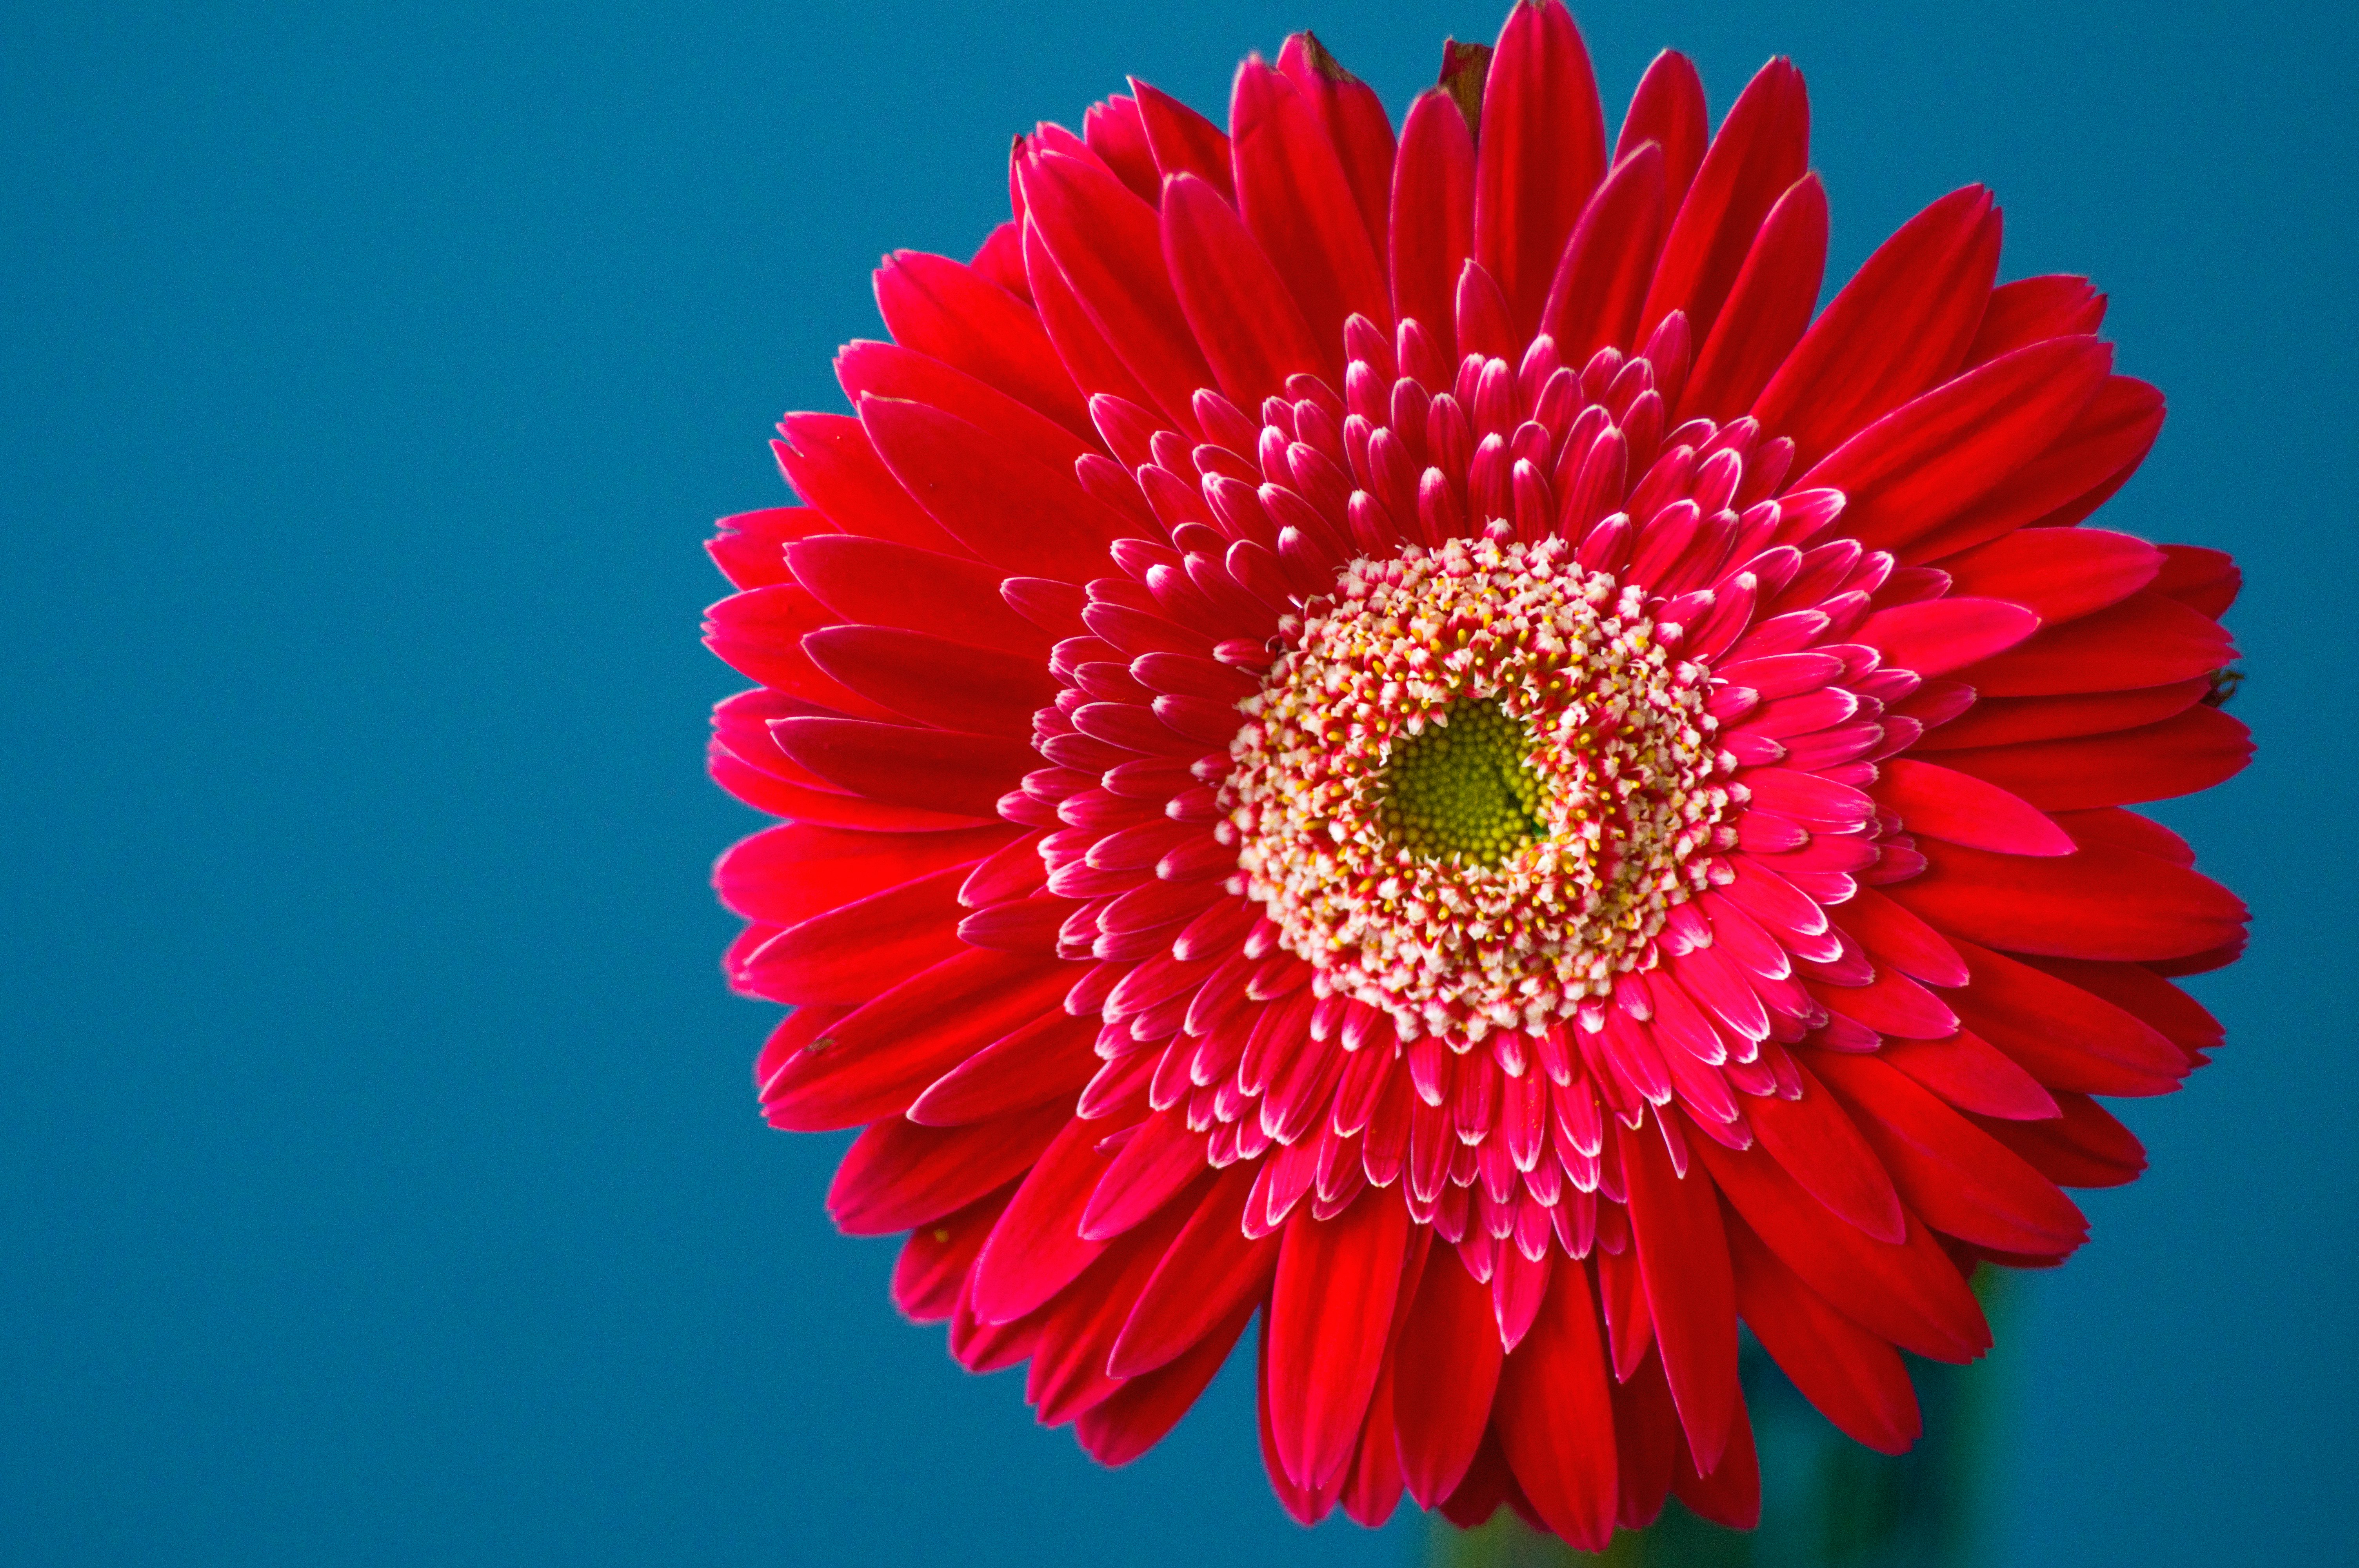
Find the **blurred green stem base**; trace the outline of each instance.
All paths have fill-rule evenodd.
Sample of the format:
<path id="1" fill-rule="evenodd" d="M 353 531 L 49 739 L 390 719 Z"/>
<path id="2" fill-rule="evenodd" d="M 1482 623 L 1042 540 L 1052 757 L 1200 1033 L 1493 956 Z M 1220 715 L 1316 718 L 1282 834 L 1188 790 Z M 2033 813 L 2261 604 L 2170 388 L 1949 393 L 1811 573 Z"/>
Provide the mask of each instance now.
<path id="1" fill-rule="evenodd" d="M 1603 1554 L 1582 1553 L 1531 1530 L 1506 1508 L 1484 1527 L 1462 1532 L 1434 1514 L 1427 1563 L 1433 1568 L 1569 1568 L 1581 1564 L 1646 1568 L 1961 1568 L 1976 1561 L 1991 1434 L 1996 1429 L 2003 1373 L 1991 1357 L 1963 1368 L 1908 1359 L 1924 1419 L 1925 1434 L 1909 1454 L 1888 1458 L 1846 1439 L 1816 1412 L 1747 1335 L 1742 1351 L 1742 1376 L 1762 1465 L 1763 1512 L 1757 1531 L 1733 1531 L 1701 1520 L 1672 1499 L 1657 1523 L 1644 1530 L 1621 1532 Z M 1996 1329 L 2007 1277 L 1986 1267 L 1977 1273 L 1974 1287 Z"/>

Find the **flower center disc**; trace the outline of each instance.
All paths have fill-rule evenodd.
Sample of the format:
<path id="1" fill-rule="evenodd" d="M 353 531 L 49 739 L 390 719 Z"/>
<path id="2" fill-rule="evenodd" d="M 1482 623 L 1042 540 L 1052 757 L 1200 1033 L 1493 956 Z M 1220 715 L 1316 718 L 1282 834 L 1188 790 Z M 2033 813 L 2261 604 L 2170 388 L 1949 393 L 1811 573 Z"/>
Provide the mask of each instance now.
<path id="1" fill-rule="evenodd" d="M 1468 1044 L 1495 1028 L 1544 1028 L 1639 963 L 1670 907 L 1703 886 L 1712 828 L 1730 806 L 1723 777 L 1734 762 L 1712 744 L 1704 669 L 1677 660 L 1655 640 L 1641 590 L 1578 566 L 1561 540 L 1527 545 L 1484 539 L 1348 565 L 1242 710 L 1225 797 L 1245 889 L 1267 907 L 1285 946 L 1315 965 L 1323 986 L 1386 1010 L 1406 1039 L 1430 1033 Z"/>

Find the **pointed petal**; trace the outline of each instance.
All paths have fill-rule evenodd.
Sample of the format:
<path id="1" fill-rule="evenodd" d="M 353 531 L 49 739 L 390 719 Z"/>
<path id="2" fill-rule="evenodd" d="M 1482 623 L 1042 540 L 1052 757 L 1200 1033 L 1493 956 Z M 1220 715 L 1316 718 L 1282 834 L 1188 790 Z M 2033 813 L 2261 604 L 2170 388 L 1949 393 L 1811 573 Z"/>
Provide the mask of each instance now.
<path id="1" fill-rule="evenodd" d="M 1273 1441 L 1281 1464 L 1299 1487 L 1316 1487 L 1336 1476 L 1345 1465 L 1375 1385 L 1402 1278 L 1409 1226 L 1406 1206 L 1382 1193 L 1369 1195 L 1330 1220 L 1316 1219 L 1306 1206 L 1288 1221 L 1270 1308 L 1270 1360 L 1266 1388 Z"/>
<path id="2" fill-rule="evenodd" d="M 1614 1424 L 1602 1338 L 1586 1269 L 1571 1261 L 1554 1270 L 1550 1288 L 1531 1333 L 1506 1362 L 1500 1378 L 1495 1418 L 1503 1452 L 1527 1498 L 1552 1531 L 1577 1549 L 1602 1551 L 1613 1534 L 1618 1495 Z"/>
<path id="3" fill-rule="evenodd" d="M 1740 1410 L 1733 1285 L 1713 1184 L 1702 1169 L 1692 1165 L 1683 1177 L 1673 1170 L 1669 1153 L 1651 1127 L 1633 1135 L 1616 1125 L 1629 1195 L 1630 1223 L 1646 1279 L 1648 1303 L 1669 1379 L 1690 1444 L 1709 1465 L 1718 1462 Z M 1712 1142 L 1709 1139 L 1690 1138 L 1691 1147 Z"/>
<path id="4" fill-rule="evenodd" d="M 1560 254 L 1604 168 L 1604 132 L 1601 107 L 1586 49 L 1560 0 L 1519 0 L 1504 25 L 1484 84 L 1482 134 L 1478 141 L 1473 255 L 1503 287 L 1520 341 L 1536 331 Z"/>
<path id="5" fill-rule="evenodd" d="M 1394 170 L 1389 235 L 1393 305 L 1397 317 L 1415 319 L 1437 337 L 1447 363 L 1456 363 L 1453 304 L 1460 274 L 1472 253 L 1475 154 L 1473 142 L 1454 99 L 1439 88 L 1421 93 L 1412 104 L 1404 124 Z"/>

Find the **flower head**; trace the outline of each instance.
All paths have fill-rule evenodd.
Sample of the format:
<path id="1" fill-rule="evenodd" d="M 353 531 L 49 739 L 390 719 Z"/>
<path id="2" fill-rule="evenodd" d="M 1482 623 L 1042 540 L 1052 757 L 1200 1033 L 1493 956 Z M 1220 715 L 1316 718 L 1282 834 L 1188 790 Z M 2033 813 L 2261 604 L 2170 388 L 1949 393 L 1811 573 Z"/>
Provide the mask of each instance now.
<path id="1" fill-rule="evenodd" d="M 837 364 L 856 415 L 790 414 L 777 451 L 803 504 L 731 518 L 713 552 L 740 592 L 712 611 L 711 645 L 761 686 L 720 706 L 712 766 L 731 792 L 785 820 L 724 856 L 717 882 L 749 925 L 727 960 L 740 989 L 793 1006 L 756 1066 L 765 1111 L 784 1129 L 862 1128 L 829 1198 L 844 1230 L 908 1233 L 895 1297 L 976 1370 L 1029 1361 L 1028 1400 L 1108 1464 L 1144 1453 L 1184 1413 L 1257 1314 L 1265 1459 L 1288 1509 L 1380 1521 L 1404 1492 L 1467 1523 L 1506 1504 L 1583 1547 L 1653 1519 L 1668 1492 L 1729 1523 L 1756 1516 L 1758 1477 L 1735 1369 L 1739 1319 L 1836 1425 L 1876 1448 L 1905 1448 L 1919 1421 L 1899 1351 L 1962 1361 L 1990 1342 L 1964 1276 L 1976 1265 L 2056 1262 L 2086 1234 L 2062 1188 L 2129 1181 L 2144 1153 L 2093 1098 L 2173 1089 L 2222 1033 L 2169 979 L 2234 957 L 2246 915 L 2172 834 L 2125 806 L 2210 786 L 2244 765 L 2245 730 L 2216 705 L 2236 571 L 2224 556 L 2082 525 L 2137 467 L 2161 424 L 2160 395 L 2112 370 L 2100 296 L 2073 276 L 1997 284 L 1999 214 L 1980 188 L 1944 197 L 1902 228 L 1815 319 L 1828 228 L 1799 73 L 1772 60 L 1711 134 L 1693 68 L 1668 52 L 1647 71 L 1611 150 L 1583 46 L 1558 0 L 1516 5 L 1494 52 L 1458 45 L 1400 125 L 1307 34 L 1240 69 L 1226 131 L 1146 85 L 1017 142 L 1010 219 L 970 262 L 899 253 L 876 276 L 891 342 L 854 342 Z"/>

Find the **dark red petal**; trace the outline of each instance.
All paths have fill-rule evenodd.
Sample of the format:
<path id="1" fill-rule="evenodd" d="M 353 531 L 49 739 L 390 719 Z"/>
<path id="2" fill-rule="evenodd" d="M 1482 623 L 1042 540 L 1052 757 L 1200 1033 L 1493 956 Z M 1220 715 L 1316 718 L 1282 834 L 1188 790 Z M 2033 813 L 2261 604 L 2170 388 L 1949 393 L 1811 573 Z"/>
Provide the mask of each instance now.
<path id="1" fill-rule="evenodd" d="M 2067 957 L 2166 959 L 2203 952 L 2235 939 L 2247 917 L 2244 903 L 2211 880 L 2150 856 L 2092 842 L 2073 855 L 2049 858 L 2006 856 L 1928 840 L 1918 846 L 1930 863 L 1924 875 L 1886 887 L 1886 893 L 1942 930 L 1993 946 Z"/>
<path id="2" fill-rule="evenodd" d="M 1896 548 L 1925 535 L 1962 512 L 2041 453 L 2097 394 L 2109 371 L 2112 350 L 2093 338 L 2056 339 L 2017 351 L 1930 391 L 1877 419 L 1807 472 L 1798 486 L 1837 488 L 1849 498 L 1843 520 L 1845 531 L 1871 547 Z"/>
<path id="3" fill-rule="evenodd" d="M 1972 1032 L 1962 1030 L 1947 1039 L 1931 1041 L 1887 1040 L 1878 1053 L 1882 1059 L 1962 1110 L 2008 1119 L 2037 1119 L 2058 1115 L 2056 1100 L 2026 1069 Z"/>
<path id="4" fill-rule="evenodd" d="M 829 1214 L 847 1235 L 886 1235 L 931 1221 L 970 1205 L 1027 1169 L 1070 1117 L 1064 1108 L 1049 1107 L 1025 1115 L 950 1130 L 922 1128 L 896 1117 L 877 1122 L 855 1140 L 839 1165 L 826 1201 Z"/>
<path id="5" fill-rule="evenodd" d="M 1883 762 L 1870 794 L 1879 803 L 1898 815 L 1907 832 L 2008 855 L 2054 856 L 2072 853 L 2074 841 L 2038 807 L 2048 802 L 2028 803 L 1986 778 L 1915 759 L 1898 758 Z"/>
<path id="6" fill-rule="evenodd" d="M 1651 1126 L 1632 1134 L 1617 1125 L 1615 1130 L 1629 1192 L 1630 1223 L 1646 1278 L 1647 1298 L 1665 1368 L 1689 1443 L 1707 1465 L 1718 1463 L 1742 1404 L 1738 1385 L 1733 1282 L 1712 1184 L 1701 1167 L 1691 1166 L 1684 1176 L 1675 1172 L 1661 1139 Z M 1710 1139 L 1690 1138 L 1691 1146 L 1710 1142 Z"/>
<path id="7" fill-rule="evenodd" d="M 1803 335 L 1818 299 L 1826 257 L 1829 213 L 1823 185 L 1814 174 L 1804 176 L 1783 194 L 1764 221 L 1687 382 L 1677 409 L 1679 419 L 1704 417 L 1725 423 L 1745 412 Z"/>
<path id="8" fill-rule="evenodd" d="M 1603 114 L 1587 52 L 1561 0 L 1518 0 L 1504 25 L 1485 78 L 1474 206 L 1474 255 L 1505 293 L 1520 343 L 1535 331 L 1564 244 L 1605 167 Z"/>
<path id="9" fill-rule="evenodd" d="M 1473 247 L 1473 212 L 1475 156 L 1473 142 L 1457 105 L 1446 91 L 1431 89 L 1416 98 L 1405 121 L 1394 169 L 1389 236 L 1393 304 L 1397 317 L 1414 319 L 1437 337 L 1442 355 L 1455 363 L 1453 300 L 1461 274 Z"/>
<path id="10" fill-rule="evenodd" d="M 2041 632 L 2023 644 L 1962 672 L 1960 676 L 1989 697 L 2030 697 L 2151 687 L 2189 679 L 2222 667 L 2236 656 L 2233 642 L 2218 624 L 2197 611 L 2149 588 L 2105 610 Z"/>
<path id="11" fill-rule="evenodd" d="M 1469 1275 L 1453 1248 L 1439 1247 L 1430 1249 L 1395 1357 L 1394 1415 L 1404 1480 L 1420 1507 L 1433 1508 L 1458 1487 L 1473 1461 L 1489 1419 L 1503 1358 L 1489 1292 Z M 1364 1201 L 1394 1201 L 1389 1194 L 1376 1194 Z"/>
<path id="12" fill-rule="evenodd" d="M 2092 528 L 2026 528 L 1963 553 L 1944 558 L 1940 569 L 1950 576 L 1951 593 L 2008 600 L 2032 609 L 2049 627 L 2102 610 L 2150 584 L 2165 560 L 2155 546 L 2125 535 Z"/>
<path id="13" fill-rule="evenodd" d="M 2223 1026 L 2206 1009 L 2168 980 L 2141 965 L 2041 958 L 2033 965 L 2130 1012 L 2171 1040 L 2193 1061 L 2201 1062 L 2204 1054 L 2220 1046 L 2225 1038 Z"/>
<path id="14" fill-rule="evenodd" d="M 2233 603 L 2242 585 L 2242 574 L 2231 557 L 2224 552 L 2183 545 L 2168 545 L 2161 546 L 2167 560 L 2153 588 L 2217 621 Z"/>
<path id="15" fill-rule="evenodd" d="M 1760 1509 L 1758 1461 L 1747 1411 L 1740 1400 L 1736 1411 L 1733 1432 L 1721 1463 L 1707 1475 L 1698 1476 L 1692 1453 L 1682 1444 L 1672 1482 L 1673 1493 L 1696 1515 L 1733 1530 L 1751 1530 L 1758 1523 Z"/>
<path id="16" fill-rule="evenodd" d="M 1603 1550 L 1613 1534 L 1618 1495 L 1614 1422 L 1600 1330 L 1586 1269 L 1570 1261 L 1553 1270 L 1547 1297 L 1525 1341 L 1507 1357 L 1498 1383 L 1495 1420 L 1503 1452 L 1527 1498 L 1554 1533 L 1579 1550 Z"/>
<path id="17" fill-rule="evenodd" d="M 1842 1431 L 1869 1447 L 1886 1454 L 1904 1453 L 1922 1432 L 1922 1421 L 1907 1370 L 1890 1344 L 1838 1313 L 1791 1272 L 1742 1220 L 1732 1217 L 1727 1228 L 1740 1313 L 1764 1347 L 1801 1392 Z"/>
<path id="18" fill-rule="evenodd" d="M 1707 337 L 1765 215 L 1780 195 L 1806 172 L 1809 159 L 1809 109 L 1803 80 L 1788 59 L 1772 59 L 1754 77 L 1727 114 L 1669 227 L 1662 256 L 1641 316 L 1641 330 L 1649 330 L 1672 310 L 1683 310 L 1697 336 Z"/>
<path id="19" fill-rule="evenodd" d="M 1619 1493 L 1616 1523 L 1625 1530 L 1643 1529 L 1658 1518 L 1685 1444 L 1658 1355 L 1648 1353 L 1613 1396 Z"/>
<path id="20" fill-rule="evenodd" d="M 1234 211 L 1201 178 L 1176 175 L 1167 187 L 1161 212 L 1163 251 L 1182 310 L 1223 392 L 1243 408 L 1258 409 L 1263 399 L 1282 392 L 1288 375 L 1328 370 L 1333 354 L 1321 349 L 1284 281 Z"/>
<path id="21" fill-rule="evenodd" d="M 2064 1114 L 2058 1119 L 2039 1121 L 1982 1121 L 1980 1125 L 2060 1185 L 2093 1188 L 2121 1185 L 2134 1180 L 2146 1168 L 2147 1157 L 2138 1141 L 2111 1115 L 2085 1095 L 2065 1093 L 2056 1096 Z"/>
<path id="22" fill-rule="evenodd" d="M 1389 317 L 1389 297 L 1384 274 L 1343 167 L 1311 108 L 1285 77 L 1256 59 L 1239 67 L 1231 105 L 1231 145 L 1239 211 L 1300 306 L 1325 362 L 1340 372 L 1344 319 L 1356 311 L 1381 322 Z"/>
<path id="23" fill-rule="evenodd" d="M 1836 925 L 1860 941 L 1872 958 L 1927 984 L 1948 988 L 1966 984 L 1969 972 L 1956 950 L 1941 935 L 1913 914 L 1872 888 L 1861 888 L 1853 899 L 1837 907 L 1832 917 Z"/>
<path id="24" fill-rule="evenodd" d="M 797 718 L 777 721 L 773 731 L 789 759 L 832 784 L 875 799 L 944 813 L 995 817 L 997 802 L 1039 759 L 1030 746 L 1016 740 L 848 719 Z"/>
<path id="25" fill-rule="evenodd" d="M 1767 436 L 1787 436 L 1797 443 L 1797 469 L 1806 470 L 1855 432 L 1954 373 L 1984 312 L 1999 255 L 1999 222 L 1987 190 L 1969 186 L 1936 201 L 1894 232 L 1832 300 L 1751 408 Z"/>

